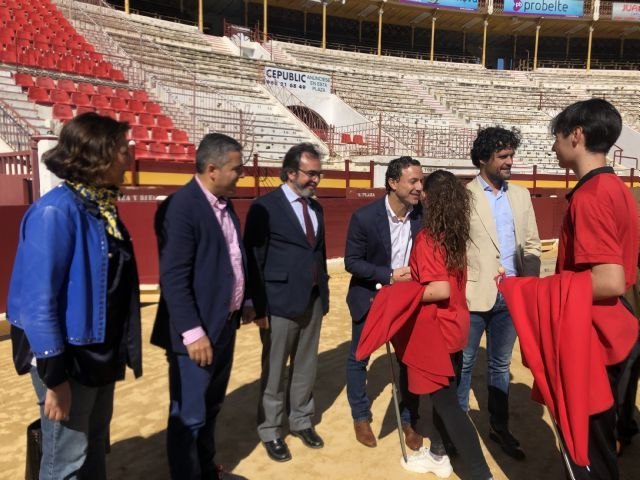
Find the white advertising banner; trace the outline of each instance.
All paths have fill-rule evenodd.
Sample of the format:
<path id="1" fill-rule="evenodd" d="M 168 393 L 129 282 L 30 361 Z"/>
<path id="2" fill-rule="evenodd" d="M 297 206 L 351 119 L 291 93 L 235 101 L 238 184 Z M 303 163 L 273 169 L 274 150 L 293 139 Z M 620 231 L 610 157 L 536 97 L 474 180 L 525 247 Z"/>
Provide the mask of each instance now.
<path id="1" fill-rule="evenodd" d="M 640 21 L 640 4 L 632 3 L 614 2 L 612 6 L 612 20 L 627 21 Z"/>
<path id="2" fill-rule="evenodd" d="M 303 72 L 277 68 L 273 67 L 265 67 L 264 73 L 265 77 L 265 84 L 283 87 L 293 91 L 302 91 L 331 94 L 331 77 L 325 75 L 314 73 Z"/>

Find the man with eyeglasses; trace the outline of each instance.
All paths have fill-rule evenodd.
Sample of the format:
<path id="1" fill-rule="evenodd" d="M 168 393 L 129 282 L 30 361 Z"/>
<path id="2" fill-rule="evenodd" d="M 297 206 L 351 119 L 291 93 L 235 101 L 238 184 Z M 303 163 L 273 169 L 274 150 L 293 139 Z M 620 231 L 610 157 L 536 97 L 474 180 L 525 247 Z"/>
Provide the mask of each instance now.
<path id="1" fill-rule="evenodd" d="M 321 322 L 329 307 L 329 296 L 323 212 L 319 203 L 312 197 L 322 177 L 320 155 L 311 143 L 301 143 L 291 148 L 285 155 L 280 175 L 283 185 L 254 201 L 247 215 L 244 239 L 248 260 L 248 288 L 255 312 L 263 347 L 262 356 L 261 392 L 258 409 L 258 433 L 270 459 L 284 463 L 292 458 L 281 432 L 286 403 L 289 408 L 288 420 L 290 433 L 299 438 L 308 448 L 320 449 L 325 444 L 312 425 L 315 408 L 312 392 L 315 382 Z M 289 388 L 284 385 L 287 359 L 290 359 Z"/>

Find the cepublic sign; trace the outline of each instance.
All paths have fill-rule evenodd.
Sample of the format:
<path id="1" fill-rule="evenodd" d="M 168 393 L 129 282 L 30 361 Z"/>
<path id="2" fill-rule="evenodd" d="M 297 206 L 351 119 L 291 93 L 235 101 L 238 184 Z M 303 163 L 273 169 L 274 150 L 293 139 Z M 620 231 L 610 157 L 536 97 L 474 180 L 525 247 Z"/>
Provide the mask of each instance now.
<path id="1" fill-rule="evenodd" d="M 583 17 L 583 11 L 584 0 L 504 0 L 504 7 L 503 12 L 519 15 L 555 16 L 572 17 Z"/>
<path id="2" fill-rule="evenodd" d="M 271 67 L 266 67 L 264 71 L 265 81 L 266 85 L 280 86 L 295 91 L 304 91 L 331 94 L 331 79 L 329 76 L 320 74 L 296 71 Z"/>
<path id="3" fill-rule="evenodd" d="M 478 6 L 478 0 L 400 0 L 401 3 L 408 3 L 419 4 L 433 7 L 444 8 L 458 9 L 467 10 L 477 10 Z"/>
<path id="4" fill-rule="evenodd" d="M 640 4 L 618 2 L 614 2 L 612 6 L 612 20 L 627 21 L 640 21 Z"/>

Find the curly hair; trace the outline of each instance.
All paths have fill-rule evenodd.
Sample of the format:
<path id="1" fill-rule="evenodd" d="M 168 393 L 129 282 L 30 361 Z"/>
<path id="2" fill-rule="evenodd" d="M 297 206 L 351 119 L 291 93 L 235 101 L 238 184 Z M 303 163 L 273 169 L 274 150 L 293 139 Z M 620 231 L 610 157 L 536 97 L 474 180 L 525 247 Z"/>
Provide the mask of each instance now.
<path id="1" fill-rule="evenodd" d="M 125 122 L 119 122 L 109 117 L 103 116 L 90 112 L 75 117 L 62 128 L 57 145 L 43 155 L 43 160 L 48 169 L 58 177 L 64 180 L 95 186 L 102 185 L 101 179 L 110 168 L 118 152 L 118 144 L 129 129 L 129 124 Z"/>
<path id="2" fill-rule="evenodd" d="M 471 154 L 472 164 L 479 168 L 481 160 L 488 161 L 494 153 L 506 148 L 510 148 L 517 150 L 521 141 L 521 135 L 519 130 L 515 127 L 510 130 L 498 126 L 494 127 L 489 127 L 479 130 L 476 138 L 473 143 Z"/>
<path id="3" fill-rule="evenodd" d="M 436 244 L 444 250 L 446 267 L 449 272 L 462 272 L 466 266 L 466 251 L 470 233 L 471 193 L 454 174 L 444 170 L 436 170 L 424 179 L 424 193 L 423 226 Z"/>

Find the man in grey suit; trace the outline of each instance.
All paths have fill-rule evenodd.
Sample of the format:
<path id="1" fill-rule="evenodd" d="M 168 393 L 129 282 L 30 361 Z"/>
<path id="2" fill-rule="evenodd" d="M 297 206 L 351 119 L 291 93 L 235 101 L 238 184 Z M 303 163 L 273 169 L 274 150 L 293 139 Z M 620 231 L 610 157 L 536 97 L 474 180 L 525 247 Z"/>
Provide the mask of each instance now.
<path id="1" fill-rule="evenodd" d="M 291 460 L 291 454 L 283 439 L 281 430 L 286 403 L 289 407 L 289 433 L 300 438 L 309 448 L 322 448 L 324 444 L 312 425 L 315 408 L 312 392 L 315 382 L 321 321 L 329 308 L 329 296 L 323 211 L 319 203 L 312 197 L 322 175 L 319 153 L 311 143 L 301 143 L 291 148 L 285 156 L 280 175 L 284 183 L 278 188 L 254 201 L 248 213 L 244 238 L 249 268 L 248 289 L 255 309 L 256 321 L 261 327 L 262 357 L 261 392 L 258 415 L 258 433 L 270 458 L 281 462 Z M 285 366 L 290 357 L 289 402 L 285 402 Z"/>

